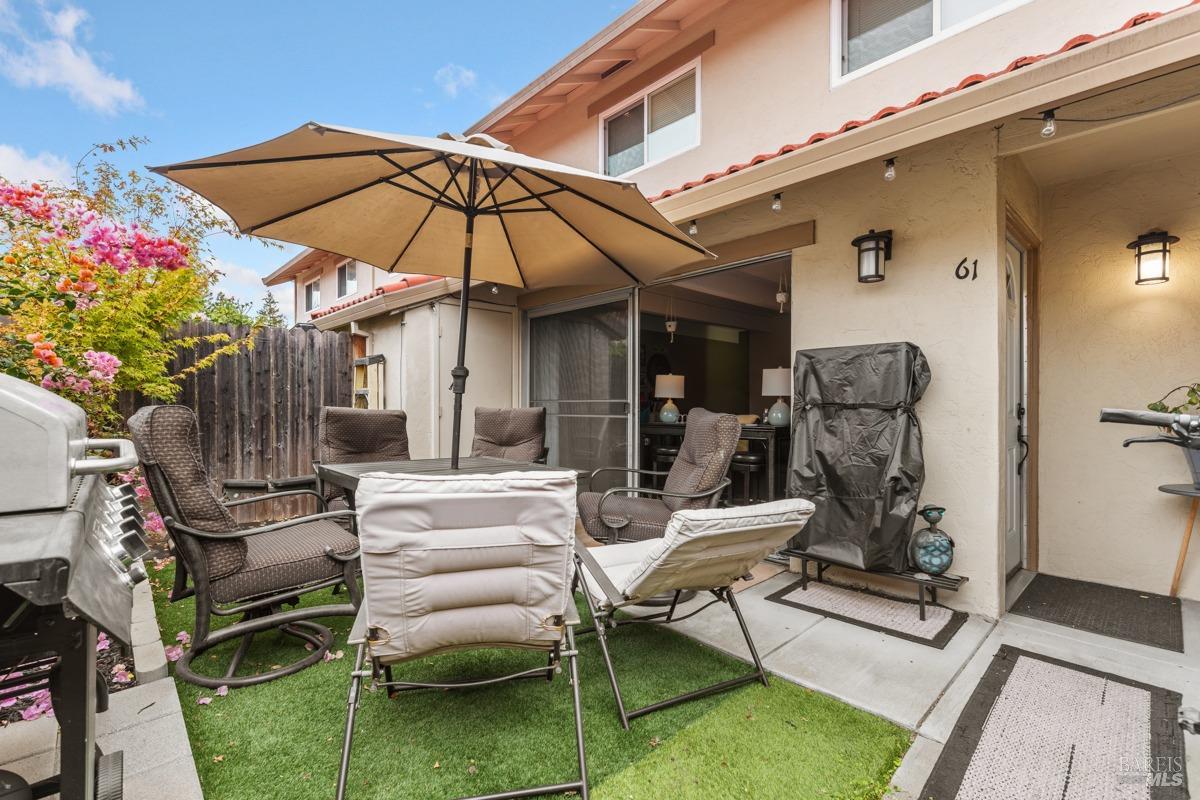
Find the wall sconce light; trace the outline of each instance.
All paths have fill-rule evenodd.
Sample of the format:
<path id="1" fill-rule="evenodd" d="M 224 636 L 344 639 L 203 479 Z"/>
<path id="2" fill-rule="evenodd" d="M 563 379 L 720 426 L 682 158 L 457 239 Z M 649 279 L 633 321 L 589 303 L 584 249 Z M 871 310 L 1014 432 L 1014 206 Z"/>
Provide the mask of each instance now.
<path id="1" fill-rule="evenodd" d="M 780 213 L 783 208 L 782 193 L 775 193 L 772 200 L 771 206 L 771 210 L 776 213 Z"/>
<path id="2" fill-rule="evenodd" d="M 689 225 L 687 230 L 688 236 L 694 236 L 698 235 L 699 230 L 698 225 L 696 220 L 692 220 Z"/>
<path id="3" fill-rule="evenodd" d="M 1164 231 L 1151 231 L 1141 235 L 1134 241 L 1128 244 L 1127 248 L 1134 251 L 1136 276 L 1135 281 L 1136 285 L 1164 283 L 1169 280 L 1170 245 L 1179 241 L 1179 237 L 1173 236 Z"/>
<path id="4" fill-rule="evenodd" d="M 883 179 L 888 182 L 894 181 L 896 175 L 895 158 L 890 158 L 885 160 L 885 170 L 883 175 Z"/>
<path id="5" fill-rule="evenodd" d="M 858 251 L 858 281 L 862 283 L 871 283 L 883 281 L 885 277 L 885 262 L 891 259 L 892 247 L 892 229 L 877 232 L 872 228 L 868 233 L 855 238 L 851 243 Z"/>

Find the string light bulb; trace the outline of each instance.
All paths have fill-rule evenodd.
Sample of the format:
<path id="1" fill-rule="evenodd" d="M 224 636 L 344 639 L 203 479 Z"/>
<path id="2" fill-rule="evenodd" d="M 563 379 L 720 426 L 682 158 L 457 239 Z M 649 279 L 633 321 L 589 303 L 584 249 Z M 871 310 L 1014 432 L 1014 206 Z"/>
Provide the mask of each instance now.
<path id="1" fill-rule="evenodd" d="M 500 291 L 497 284 L 493 283 L 491 287 L 490 291 L 492 295 L 498 295 Z"/>
<path id="2" fill-rule="evenodd" d="M 771 210 L 776 213 L 780 213 L 783 208 L 782 193 L 775 193 L 771 205 Z"/>
<path id="3" fill-rule="evenodd" d="M 896 175 L 895 160 L 894 158 L 890 158 L 885 161 L 885 170 L 883 176 L 884 180 L 888 182 L 894 181 Z"/>
<path id="4" fill-rule="evenodd" d="M 1039 134 L 1044 138 L 1052 138 L 1056 133 L 1057 128 L 1054 110 L 1048 110 L 1042 113 L 1043 126 Z"/>
<path id="5" fill-rule="evenodd" d="M 694 236 L 698 235 L 699 228 L 696 220 L 692 220 L 689 225 L 687 231 L 690 236 Z"/>

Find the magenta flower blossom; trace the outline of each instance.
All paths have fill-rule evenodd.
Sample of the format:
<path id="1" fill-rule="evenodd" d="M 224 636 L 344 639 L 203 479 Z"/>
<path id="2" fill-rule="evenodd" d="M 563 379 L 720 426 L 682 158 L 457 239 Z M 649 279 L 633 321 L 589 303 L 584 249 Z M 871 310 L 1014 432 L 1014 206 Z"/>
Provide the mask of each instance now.
<path id="1" fill-rule="evenodd" d="M 206 706 L 212 703 L 212 697 L 206 696 L 199 696 L 196 701 L 197 705 L 201 705 Z"/>
<path id="2" fill-rule="evenodd" d="M 173 663 L 178 661 L 183 656 L 183 647 L 179 645 L 172 645 L 164 648 L 165 657 L 168 661 Z"/>

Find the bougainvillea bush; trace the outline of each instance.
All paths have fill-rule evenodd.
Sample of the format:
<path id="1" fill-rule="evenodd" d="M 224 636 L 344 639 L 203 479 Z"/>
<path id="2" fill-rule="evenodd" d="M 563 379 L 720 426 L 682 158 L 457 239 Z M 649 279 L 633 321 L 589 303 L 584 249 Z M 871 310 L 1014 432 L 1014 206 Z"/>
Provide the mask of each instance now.
<path id="1" fill-rule="evenodd" d="M 178 376 L 169 374 L 169 364 L 178 350 L 198 342 L 173 336 L 181 323 L 202 310 L 207 291 L 216 274 L 204 263 L 203 240 L 215 231 L 233 233 L 229 221 L 195 195 L 133 172 L 123 174 L 103 159 L 79 174 L 75 186 L 64 187 L 33 183 L 18 186 L 0 177 L 0 370 L 50 389 L 83 406 L 96 432 L 118 430 L 122 425 L 115 406 L 118 391 L 135 390 L 148 397 L 172 401 L 179 391 Z M 205 367 L 218 357 L 249 342 L 231 342 L 225 346 L 189 371 Z M 137 140 L 117 143 L 121 149 L 138 145 Z"/>

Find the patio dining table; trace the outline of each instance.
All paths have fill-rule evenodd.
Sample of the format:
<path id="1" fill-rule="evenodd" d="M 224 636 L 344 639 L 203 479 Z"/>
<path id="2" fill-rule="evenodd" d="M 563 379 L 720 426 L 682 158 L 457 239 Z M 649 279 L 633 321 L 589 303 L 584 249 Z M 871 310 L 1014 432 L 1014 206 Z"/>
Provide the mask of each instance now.
<path id="1" fill-rule="evenodd" d="M 452 470 L 450 458 L 436 458 L 340 464 L 315 464 L 316 472 L 323 482 L 342 488 L 350 508 L 354 509 L 354 494 L 361 476 L 373 472 L 437 475 L 449 475 L 455 472 L 463 474 L 494 474 L 512 471 L 561 471 L 562 468 L 527 462 L 490 457 L 460 457 L 458 470 Z"/>

